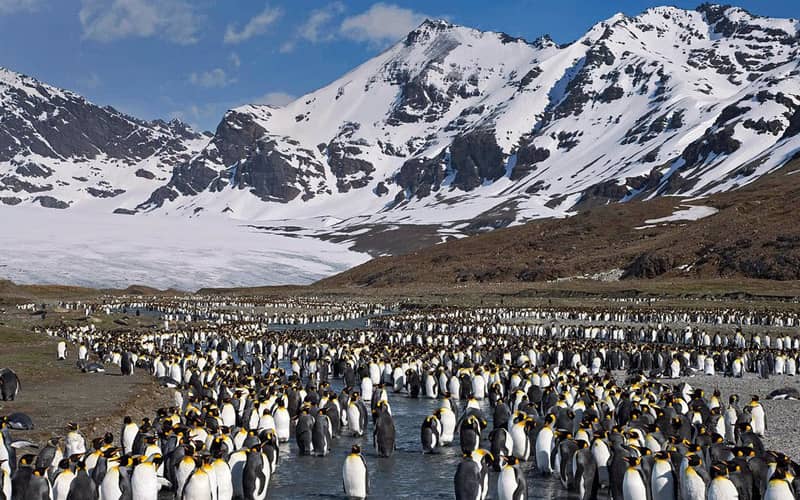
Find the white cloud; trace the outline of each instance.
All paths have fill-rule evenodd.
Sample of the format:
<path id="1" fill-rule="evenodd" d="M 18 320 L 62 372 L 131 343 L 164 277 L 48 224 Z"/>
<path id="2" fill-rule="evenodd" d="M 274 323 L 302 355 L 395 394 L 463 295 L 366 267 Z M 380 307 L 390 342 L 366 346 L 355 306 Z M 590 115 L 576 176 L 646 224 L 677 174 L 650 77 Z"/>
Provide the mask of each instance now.
<path id="1" fill-rule="evenodd" d="M 0 15 L 24 11 L 31 11 L 36 10 L 39 6 L 41 0 L 0 0 Z"/>
<path id="2" fill-rule="evenodd" d="M 399 6 L 383 3 L 376 3 L 363 13 L 346 18 L 342 21 L 339 31 L 342 36 L 356 41 L 377 44 L 382 44 L 399 40 L 419 25 L 426 17 L 425 15 Z"/>
<path id="3" fill-rule="evenodd" d="M 328 25 L 332 19 L 344 12 L 345 8 L 343 4 L 337 1 L 330 4 L 324 8 L 312 11 L 305 23 L 301 25 L 298 31 L 298 35 L 302 38 L 312 42 L 326 41 L 335 38 L 335 29 Z"/>
<path id="4" fill-rule="evenodd" d="M 197 42 L 198 34 L 204 19 L 191 4 L 184 0 L 83 0 L 79 15 L 85 38 L 103 42 L 132 37 L 148 37 L 157 36 L 181 44 L 192 44 Z"/>
<path id="5" fill-rule="evenodd" d="M 253 101 L 254 104 L 258 104 L 278 106 L 284 106 L 295 100 L 296 96 L 283 92 L 270 92 L 258 98 Z"/>
<path id="6" fill-rule="evenodd" d="M 279 50 L 280 53 L 291 53 L 294 49 L 296 45 L 295 41 L 291 40 L 285 42 L 280 45 Z"/>
<path id="7" fill-rule="evenodd" d="M 271 26 L 283 13 L 280 8 L 272 8 L 268 5 L 261 12 L 247 22 L 241 30 L 237 30 L 235 25 L 228 25 L 224 38 L 225 44 L 237 44 L 259 35 L 264 34 L 269 26 Z"/>
<path id="8" fill-rule="evenodd" d="M 232 52 L 229 57 L 230 60 L 233 67 L 238 69 L 241 65 L 241 60 L 239 56 L 236 52 Z"/>
<path id="9" fill-rule="evenodd" d="M 197 86 L 209 88 L 219 88 L 228 86 L 236 82 L 236 78 L 230 78 L 222 68 L 216 68 L 212 70 L 199 73 L 194 72 L 190 74 L 189 79 L 190 83 Z"/>

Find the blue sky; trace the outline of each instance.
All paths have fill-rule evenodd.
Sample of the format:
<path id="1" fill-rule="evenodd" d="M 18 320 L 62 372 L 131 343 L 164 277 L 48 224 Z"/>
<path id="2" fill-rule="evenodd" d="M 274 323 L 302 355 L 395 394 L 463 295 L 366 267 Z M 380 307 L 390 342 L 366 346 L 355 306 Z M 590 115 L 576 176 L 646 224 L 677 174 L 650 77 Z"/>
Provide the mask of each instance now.
<path id="1" fill-rule="evenodd" d="M 202 129 L 214 130 L 224 110 L 248 102 L 280 104 L 328 83 L 397 40 L 426 17 L 446 18 L 452 22 L 487 30 L 501 31 L 531 40 L 548 32 L 558 43 L 576 39 L 592 25 L 619 12 L 634 15 L 649 7 L 666 4 L 693 9 L 699 1 L 491 0 L 384 1 L 254 0 L 0 0 L 0 66 L 34 76 L 44 81 L 79 92 L 99 104 L 108 104 L 141 118 L 178 117 Z M 800 13 L 796 0 L 741 0 L 735 4 L 757 14 L 776 17 L 797 17 Z"/>

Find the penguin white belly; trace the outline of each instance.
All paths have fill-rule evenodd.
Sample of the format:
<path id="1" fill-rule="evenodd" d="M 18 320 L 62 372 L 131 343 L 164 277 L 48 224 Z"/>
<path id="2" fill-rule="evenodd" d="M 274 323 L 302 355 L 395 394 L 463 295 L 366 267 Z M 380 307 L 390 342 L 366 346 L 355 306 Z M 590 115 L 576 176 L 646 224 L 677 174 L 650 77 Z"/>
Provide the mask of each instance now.
<path id="1" fill-rule="evenodd" d="M 360 457 L 356 455 L 351 455 L 346 458 L 343 468 L 343 482 L 346 496 L 353 498 L 366 498 L 367 494 L 367 472 Z"/>
<path id="2" fill-rule="evenodd" d="M 452 443 L 454 439 L 454 434 L 455 430 L 456 422 L 455 416 L 453 412 L 449 410 L 444 410 L 441 414 L 440 420 L 442 425 L 441 438 L 442 444 L 445 445 Z"/>
<path id="3" fill-rule="evenodd" d="M 687 469 L 682 484 L 682 500 L 706 500 L 706 486 L 702 478 L 697 473 L 692 470 Z"/>
<path id="4" fill-rule="evenodd" d="M 275 422 L 276 434 L 279 442 L 288 442 L 290 435 L 290 417 L 288 412 L 285 408 L 279 407 L 275 412 L 273 416 Z"/>
<path id="5" fill-rule="evenodd" d="M 623 500 L 647 500 L 647 491 L 641 476 L 638 470 L 629 468 L 625 473 L 623 479 L 622 490 Z"/>
<path id="6" fill-rule="evenodd" d="M 212 500 L 213 498 L 211 481 L 208 475 L 201 470 L 197 470 L 188 481 L 183 492 L 182 500 Z"/>
<path id="7" fill-rule="evenodd" d="M 358 406 L 354 404 L 349 404 L 347 412 L 347 420 L 349 423 L 349 427 L 353 434 L 359 436 L 363 434 L 363 430 L 361 427 L 360 412 Z"/>
<path id="8" fill-rule="evenodd" d="M 794 500 L 794 495 L 793 495 L 788 482 L 784 480 L 774 479 L 769 481 L 763 500 Z"/>
<path id="9" fill-rule="evenodd" d="M 738 500 L 739 496 L 738 491 L 730 479 L 723 477 L 717 477 L 712 480 L 709 485 L 707 491 L 707 500 Z"/>
<path id="10" fill-rule="evenodd" d="M 362 378 L 361 387 L 362 399 L 367 402 L 371 402 L 373 390 L 373 385 L 372 380 L 368 377 Z"/>
<path id="11" fill-rule="evenodd" d="M 511 466 L 505 465 L 498 476 L 497 487 L 497 492 L 498 500 L 513 500 L 513 496 L 517 486 L 515 470 Z"/>
<path id="12" fill-rule="evenodd" d="M 132 500 L 157 500 L 159 488 L 157 476 L 155 467 L 151 464 L 141 464 L 136 466 L 131 477 L 132 495 Z"/>
<path id="13" fill-rule="evenodd" d="M 55 480 L 52 487 L 53 495 L 53 500 L 66 500 L 73 480 L 75 479 L 75 475 L 70 470 L 65 470 L 58 475 Z"/>
<path id="14" fill-rule="evenodd" d="M 530 448 L 530 441 L 527 435 L 524 423 L 519 423 L 514 425 L 510 434 L 513 445 L 512 446 L 512 455 L 522 461 L 528 460 L 530 453 L 529 446 Z M 537 441 L 537 448 L 538 446 L 538 439 Z"/>
<path id="15" fill-rule="evenodd" d="M 545 474 L 549 474 L 552 472 L 550 460 L 552 449 L 553 431 L 548 427 L 544 427 L 540 431 L 537 437 L 535 446 L 536 466 L 540 473 Z"/>
<path id="16" fill-rule="evenodd" d="M 120 500 L 122 493 L 119 483 L 119 467 L 113 467 L 108 469 L 99 488 L 99 500 Z"/>
<path id="17" fill-rule="evenodd" d="M 651 477 L 651 487 L 653 500 L 673 500 L 676 498 L 675 491 L 674 477 L 669 463 L 665 461 L 656 461 L 653 466 Z"/>

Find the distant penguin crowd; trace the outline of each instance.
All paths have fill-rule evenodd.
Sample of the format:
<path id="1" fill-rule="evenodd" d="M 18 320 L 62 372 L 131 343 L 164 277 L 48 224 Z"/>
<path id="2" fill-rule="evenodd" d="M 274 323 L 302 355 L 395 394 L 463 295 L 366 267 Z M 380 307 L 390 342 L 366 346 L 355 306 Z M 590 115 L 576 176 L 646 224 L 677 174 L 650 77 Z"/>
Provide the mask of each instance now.
<path id="1" fill-rule="evenodd" d="M 392 458 L 397 450 L 397 419 L 406 417 L 391 408 L 397 398 L 435 400 L 437 409 L 414 424 L 419 433 L 418 453 L 436 454 L 455 446 L 461 458 L 454 466 L 451 492 L 459 500 L 521 500 L 533 491 L 532 477 L 550 476 L 568 495 L 583 500 L 608 497 L 614 500 L 785 500 L 798 498 L 800 465 L 778 450 L 767 449 L 768 418 L 758 395 L 707 393 L 687 383 L 685 377 L 765 377 L 796 374 L 800 348 L 797 337 L 784 332 L 785 325 L 796 325 L 796 315 L 780 312 L 759 315 L 738 311 L 595 311 L 503 308 L 434 308 L 398 311 L 398 305 L 295 299 L 285 301 L 200 297 L 61 304 L 87 314 L 154 313 L 160 320 L 153 328 L 102 330 L 90 325 L 45 327 L 39 331 L 56 338 L 56 359 L 74 363 L 89 376 L 114 371 L 126 376 L 146 372 L 168 391 L 171 400 L 146 418 L 124 417 L 119 431 L 90 438 L 73 422 L 33 453 L 15 453 L 28 444 L 13 441 L 5 430 L 0 448 L 0 498 L 48 500 L 266 499 L 285 448 L 300 455 L 324 457 L 341 450 L 341 484 L 320 486 L 327 491 L 337 487 L 346 498 L 376 498 L 370 479 L 370 462 Z M 270 324 L 306 325 L 370 316 L 363 327 L 271 330 Z M 0 421 L 4 429 L 19 429 L 34 422 L 26 414 Z M 797 390 L 780 388 L 768 395 L 772 399 L 798 399 Z M 743 324 L 776 327 L 768 331 L 744 334 Z M 711 332 L 701 325 L 739 325 L 726 332 Z M 353 438 L 370 436 L 365 450 Z"/>

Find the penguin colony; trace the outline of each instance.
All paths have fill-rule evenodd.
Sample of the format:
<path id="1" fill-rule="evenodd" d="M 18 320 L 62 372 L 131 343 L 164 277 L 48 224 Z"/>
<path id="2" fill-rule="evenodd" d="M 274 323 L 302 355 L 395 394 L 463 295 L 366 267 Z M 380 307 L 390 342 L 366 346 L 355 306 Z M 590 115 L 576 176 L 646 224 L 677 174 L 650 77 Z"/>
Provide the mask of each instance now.
<path id="1" fill-rule="evenodd" d="M 419 423 L 419 452 L 436 453 L 446 447 L 459 447 L 462 458 L 452 473 L 455 499 L 485 499 L 492 488 L 497 499 L 527 499 L 531 474 L 556 477 L 565 490 L 581 499 L 610 498 L 615 500 L 720 499 L 789 500 L 800 487 L 799 466 L 783 453 L 764 449 L 767 418 L 757 395 L 744 402 L 736 395 L 707 394 L 684 383 L 671 385 L 669 379 L 687 376 L 795 375 L 800 348 L 797 339 L 789 335 L 708 333 L 696 325 L 745 324 L 792 327 L 798 318 L 788 313 L 754 315 L 739 311 L 560 311 L 555 309 L 451 308 L 385 315 L 370 319 L 366 328 L 268 331 L 269 317 L 278 323 L 334 321 L 387 311 L 381 304 L 334 304 L 311 301 L 261 302 L 200 298 L 61 305 L 90 313 L 121 310 L 157 312 L 165 321 L 162 328 L 112 333 L 89 326 L 50 328 L 43 332 L 58 338 L 57 359 L 69 359 L 73 349 L 79 370 L 97 374 L 114 364 L 124 376 L 144 369 L 173 391 L 174 404 L 137 423 L 126 416 L 119 431 L 87 440 L 76 424 L 68 424 L 65 436 L 51 438 L 36 454 L 15 455 L 20 445 L 7 432 L 27 415 L 1 421 L 0 498 L 27 499 L 187 499 L 266 499 L 282 447 L 302 455 L 330 455 L 335 441 L 370 435 L 371 450 L 352 443 L 342 463 L 342 494 L 353 499 L 370 496 L 368 461 L 390 458 L 396 451 L 397 432 L 391 402 L 395 398 L 436 399 L 438 408 Z M 568 321 L 573 323 L 529 324 L 519 318 Z M 797 392 L 778 390 L 771 397 L 793 398 Z M 665 319 L 695 325 L 673 329 Z"/>

